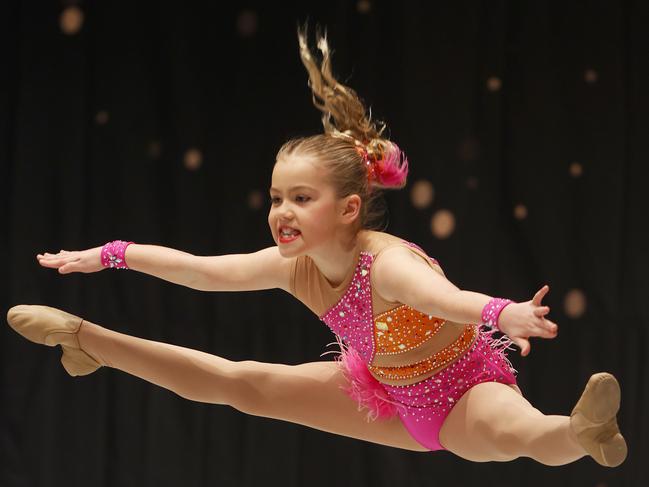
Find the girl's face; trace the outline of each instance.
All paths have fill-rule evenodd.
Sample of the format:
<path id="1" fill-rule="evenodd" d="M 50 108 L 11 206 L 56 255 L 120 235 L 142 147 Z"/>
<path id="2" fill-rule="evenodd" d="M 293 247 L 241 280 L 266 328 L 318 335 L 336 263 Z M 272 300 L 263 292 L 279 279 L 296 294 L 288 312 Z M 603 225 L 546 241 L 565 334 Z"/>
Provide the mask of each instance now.
<path id="1" fill-rule="evenodd" d="M 271 204 L 268 217 L 268 221 L 272 234 L 281 254 L 286 257 L 299 255 L 312 251 L 325 244 L 337 235 L 337 231 L 341 224 L 336 212 L 340 206 L 336 200 L 333 188 L 324 182 L 326 174 L 324 169 L 313 163 L 311 159 L 295 155 L 278 160 L 273 169 L 270 192 Z M 283 236 L 280 231 L 283 227 L 291 231 L 292 235 Z"/>

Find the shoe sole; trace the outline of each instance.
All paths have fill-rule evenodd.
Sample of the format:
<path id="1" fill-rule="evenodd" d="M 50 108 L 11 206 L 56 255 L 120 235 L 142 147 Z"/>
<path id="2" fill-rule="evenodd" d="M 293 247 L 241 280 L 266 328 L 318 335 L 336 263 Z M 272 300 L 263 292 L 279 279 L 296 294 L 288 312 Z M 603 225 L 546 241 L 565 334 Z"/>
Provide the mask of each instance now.
<path id="1" fill-rule="evenodd" d="M 607 467 L 616 467 L 622 463 L 623 463 L 627 456 L 628 450 L 626 442 L 622 435 L 620 433 L 616 433 L 613 437 L 600 444 L 600 449 Z"/>
<path id="2" fill-rule="evenodd" d="M 601 423 L 606 422 L 615 416 L 619 410 L 621 398 L 621 393 L 619 384 L 615 377 L 611 374 L 606 372 L 602 372 L 593 375 L 588 382 L 584 394 L 589 394 L 593 396 L 590 400 L 592 407 L 589 412 L 593 415 L 589 415 L 588 419 L 596 423 Z"/>
<path id="3" fill-rule="evenodd" d="M 84 376 L 90 374 L 98 369 L 100 366 L 96 361 L 82 350 L 70 348 L 71 347 L 62 346 L 61 364 L 69 375 L 74 376 Z"/>
<path id="4" fill-rule="evenodd" d="M 612 374 L 604 372 L 591 375 L 580 400 L 586 399 L 588 406 L 586 412 L 581 405 L 579 413 L 590 422 L 597 424 L 602 424 L 614 422 L 616 431 L 611 437 L 597 442 L 604 463 L 596 460 L 604 466 L 615 467 L 621 464 L 626 458 L 628 450 L 626 443 L 617 426 L 616 416 L 620 406 L 621 396 L 620 386 L 617 380 Z M 603 427 L 602 434 L 610 434 L 610 429 Z M 571 416 L 575 414 L 574 410 Z"/>

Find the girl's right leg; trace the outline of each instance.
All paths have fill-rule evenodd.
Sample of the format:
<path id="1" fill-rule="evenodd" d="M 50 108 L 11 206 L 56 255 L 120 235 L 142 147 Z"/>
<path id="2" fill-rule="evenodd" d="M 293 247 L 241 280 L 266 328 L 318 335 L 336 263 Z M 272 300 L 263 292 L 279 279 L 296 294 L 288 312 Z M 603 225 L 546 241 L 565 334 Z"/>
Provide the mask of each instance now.
<path id="1" fill-rule="evenodd" d="M 485 382 L 476 385 L 467 391 L 453 408 L 444 422 L 439 434 L 440 441 L 446 449 L 466 459 L 479 462 L 490 461 L 509 461 L 522 456 L 531 458 L 546 465 L 562 465 L 573 462 L 588 454 L 579 444 L 570 426 L 570 416 L 546 415 L 531 405 L 523 396 L 507 385 L 496 382 Z"/>
<path id="2" fill-rule="evenodd" d="M 347 382 L 336 362 L 313 362 L 295 366 L 251 361 L 232 361 L 203 352 L 165 343 L 148 340 L 116 332 L 84 320 L 78 332 L 80 347 L 103 365 L 118 369 L 170 390 L 184 398 L 200 402 L 228 405 L 247 414 L 284 420 L 341 435 L 390 446 L 417 451 L 428 451 L 411 437 L 398 416 L 387 420 L 367 421 L 365 412 L 359 411 L 357 405 L 341 388 Z"/>

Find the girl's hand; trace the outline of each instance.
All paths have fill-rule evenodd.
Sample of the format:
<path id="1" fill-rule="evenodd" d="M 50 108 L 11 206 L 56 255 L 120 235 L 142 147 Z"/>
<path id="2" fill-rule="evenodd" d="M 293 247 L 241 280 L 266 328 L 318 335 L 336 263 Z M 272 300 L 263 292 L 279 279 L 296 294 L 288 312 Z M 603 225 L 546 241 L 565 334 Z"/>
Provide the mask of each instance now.
<path id="1" fill-rule="evenodd" d="M 541 301 L 544 296 L 549 290 L 549 286 L 545 285 L 536 293 L 531 301 L 519 303 L 511 303 L 503 308 L 499 316 L 498 325 L 501 331 L 505 334 L 517 345 L 521 348 L 521 356 L 527 356 L 531 348 L 528 338 L 532 336 L 546 338 L 554 338 L 557 336 L 558 326 L 551 321 L 543 317 L 550 312 L 549 306 L 541 306 Z"/>
<path id="2" fill-rule="evenodd" d="M 100 271 L 106 268 L 101 263 L 101 252 L 102 246 L 82 251 L 70 251 L 62 250 L 57 254 L 52 254 L 46 253 L 37 255 L 37 259 L 40 265 L 44 267 L 57 268 L 60 274 L 65 274 L 73 272 L 77 272 L 90 273 Z"/>

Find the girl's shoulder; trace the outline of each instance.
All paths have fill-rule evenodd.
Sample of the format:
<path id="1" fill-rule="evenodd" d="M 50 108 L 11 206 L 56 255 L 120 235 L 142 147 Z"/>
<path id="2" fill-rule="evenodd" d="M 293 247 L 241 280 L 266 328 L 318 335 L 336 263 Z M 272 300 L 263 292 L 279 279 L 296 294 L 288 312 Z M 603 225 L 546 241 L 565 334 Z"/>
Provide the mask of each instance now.
<path id="1" fill-rule="evenodd" d="M 375 256 L 379 255 L 385 248 L 399 245 L 408 246 L 408 242 L 405 238 L 385 232 L 370 230 L 366 230 L 363 237 L 364 241 L 362 246 L 365 251 Z"/>
<path id="2" fill-rule="evenodd" d="M 387 249 L 395 247 L 400 247 L 409 252 L 418 256 L 436 271 L 442 274 L 444 274 L 439 263 L 435 257 L 431 256 L 422 248 L 417 244 L 405 238 L 385 232 L 369 231 L 365 235 L 366 241 L 364 246 L 367 252 L 372 254 L 374 260 L 379 259 Z"/>
<path id="3" fill-rule="evenodd" d="M 373 253 L 377 252 L 385 246 L 407 241 L 405 239 L 400 237 L 386 232 L 371 230 L 365 230 L 363 235 L 364 241 L 363 246 L 366 252 Z"/>

